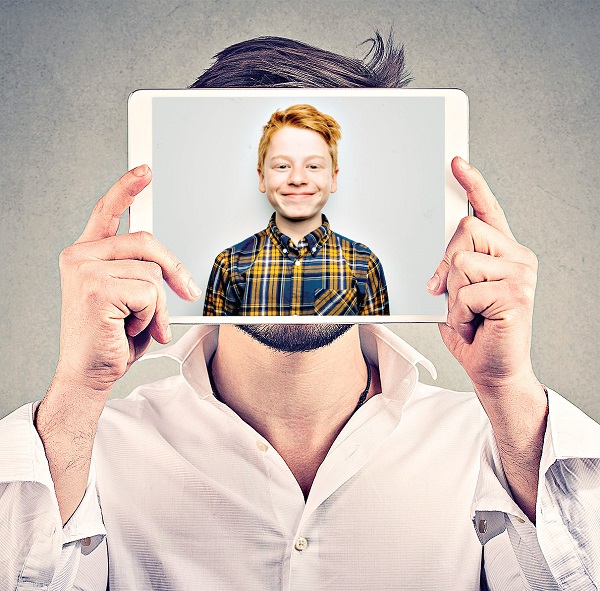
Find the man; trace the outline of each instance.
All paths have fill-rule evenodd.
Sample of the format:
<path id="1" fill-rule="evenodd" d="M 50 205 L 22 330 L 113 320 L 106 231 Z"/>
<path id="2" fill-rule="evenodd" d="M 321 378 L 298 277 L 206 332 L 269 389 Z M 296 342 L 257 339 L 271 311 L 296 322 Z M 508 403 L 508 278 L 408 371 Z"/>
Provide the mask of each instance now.
<path id="1" fill-rule="evenodd" d="M 478 171 L 456 157 L 451 166 L 476 213 L 462 221 L 428 287 L 433 294 L 449 293 L 448 324 L 440 327 L 443 340 L 473 380 L 475 394 L 454 393 L 418 384 L 416 363 L 431 364 L 384 328 L 326 325 L 193 328 L 167 354 L 181 362 L 181 375 L 141 388 L 126 400 L 106 402 L 111 388 L 154 339 L 165 344 L 170 338 L 162 278 L 184 299 L 197 300 L 200 290 L 174 256 L 148 234 L 115 236 L 119 216 L 151 179 L 149 167 L 141 166 L 123 176 L 97 204 L 80 239 L 61 254 L 63 305 L 60 360 L 51 387 L 37 410 L 28 405 L 4 419 L 0 433 L 0 549 L 3 588 L 68 588 L 109 589 L 521 589 L 595 589 L 599 579 L 600 428 L 535 378 L 530 361 L 531 321 L 536 274 L 536 257 L 514 239 L 498 203 Z M 397 84 L 403 78 L 401 53 L 376 38 L 375 57 L 367 65 L 287 40 L 258 39 L 225 50 L 198 84 L 228 85 L 319 83 L 344 84 Z"/>
<path id="2" fill-rule="evenodd" d="M 293 105 L 282 111 L 276 111 L 264 127 L 258 150 L 259 191 L 264 192 L 275 211 L 266 229 L 225 250 L 217 256 L 209 279 L 205 298 L 204 315 L 254 315 L 389 315 L 389 304 L 384 273 L 380 261 L 369 248 L 331 231 L 326 217 L 321 213 L 330 196 L 337 188 L 338 165 L 337 144 L 341 136 L 341 128 L 334 118 L 319 111 L 311 105 Z"/>

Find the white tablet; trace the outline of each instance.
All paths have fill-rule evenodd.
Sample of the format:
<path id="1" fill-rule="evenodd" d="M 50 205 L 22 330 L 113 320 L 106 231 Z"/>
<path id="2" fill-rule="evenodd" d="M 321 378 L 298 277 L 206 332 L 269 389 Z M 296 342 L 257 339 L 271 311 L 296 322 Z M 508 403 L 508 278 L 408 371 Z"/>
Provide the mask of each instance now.
<path id="1" fill-rule="evenodd" d="M 447 299 L 430 295 L 426 287 L 461 219 L 469 213 L 465 192 L 452 175 L 450 162 L 457 155 L 468 160 L 468 98 L 458 89 L 191 89 L 183 90 L 138 90 L 131 94 L 128 104 L 128 166 L 150 165 L 154 179 L 130 207 L 130 232 L 150 231 L 185 264 L 204 293 L 195 304 L 181 300 L 167 287 L 167 303 L 172 323 L 281 323 L 444 322 L 447 314 Z M 308 160 L 321 154 L 305 153 L 304 135 L 294 136 L 274 155 L 271 149 L 263 173 L 274 170 L 271 184 L 259 188 L 258 149 L 264 126 L 274 113 L 303 104 L 333 118 L 342 130 L 338 146 L 338 175 L 326 199 L 312 176 L 320 165 Z M 318 226 L 302 238 L 290 236 L 303 218 L 299 202 L 319 193 L 322 210 Z M 277 199 L 287 202 L 295 198 L 293 215 Z M 320 134 L 331 155 L 331 146 Z"/>

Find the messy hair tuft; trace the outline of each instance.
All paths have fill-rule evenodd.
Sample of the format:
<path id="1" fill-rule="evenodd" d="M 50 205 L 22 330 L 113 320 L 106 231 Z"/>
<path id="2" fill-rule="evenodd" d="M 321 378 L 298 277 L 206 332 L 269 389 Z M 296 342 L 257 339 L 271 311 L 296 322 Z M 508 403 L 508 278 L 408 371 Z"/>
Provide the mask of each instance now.
<path id="1" fill-rule="evenodd" d="M 337 54 L 297 41 L 285 38 L 268 36 L 251 39 L 230 46 L 214 56 L 214 62 L 189 88 L 284 88 L 345 88 L 358 87 L 399 88 L 407 85 L 412 80 L 405 67 L 404 47 L 396 44 L 391 30 L 386 41 L 377 30 L 373 37 L 366 40 L 363 44 L 371 43 L 370 48 L 362 60 Z"/>

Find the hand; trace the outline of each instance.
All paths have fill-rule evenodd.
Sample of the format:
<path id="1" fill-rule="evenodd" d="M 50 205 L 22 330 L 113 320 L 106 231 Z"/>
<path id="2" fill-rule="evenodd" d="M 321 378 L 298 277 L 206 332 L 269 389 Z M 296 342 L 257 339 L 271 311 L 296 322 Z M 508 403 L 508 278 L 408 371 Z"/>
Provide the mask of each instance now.
<path id="1" fill-rule="evenodd" d="M 537 259 L 533 253 L 515 240 L 501 208 L 479 171 L 457 157 L 451 162 L 454 176 L 466 191 L 475 215 L 463 219 L 448 246 L 444 257 L 427 286 L 431 293 L 441 294 L 448 290 L 448 323 L 439 325 L 442 338 L 447 347 L 469 375 L 477 395 L 491 423 L 505 473 L 514 498 L 531 521 L 535 523 L 539 470 L 548 409 L 545 391 L 533 373 L 530 355 L 532 320 L 537 271 Z"/>
<path id="2" fill-rule="evenodd" d="M 142 165 L 124 175 L 97 203 L 81 237 L 61 253 L 60 262 L 63 303 L 62 308 L 60 353 L 58 366 L 52 383 L 37 411 L 35 423 L 43 444 L 55 489 L 63 525 L 69 519 L 81 501 L 86 488 L 97 424 L 112 386 L 145 351 L 153 338 L 163 344 L 171 339 L 163 285 L 163 277 L 179 296 L 188 300 L 196 300 L 200 293 L 189 273 L 175 257 L 150 234 L 142 233 L 116 236 L 120 216 L 131 204 L 136 196 L 151 180 L 150 168 Z"/>
<path id="3" fill-rule="evenodd" d="M 496 390 L 516 384 L 535 383 L 530 356 L 532 319 L 537 270 L 537 259 L 534 253 L 516 241 L 500 206 L 479 171 L 458 157 L 452 161 L 453 174 L 466 191 L 475 215 L 463 218 L 448 246 L 444 257 L 427 286 L 430 292 L 438 295 L 448 291 L 448 325 L 440 324 L 441 335 L 446 346 L 467 372 L 478 393 L 487 388 Z"/>
<path id="4" fill-rule="evenodd" d="M 98 201 L 80 238 L 61 253 L 60 262 L 63 301 L 62 308 L 60 356 L 55 378 L 90 391 L 109 393 L 113 385 L 145 351 L 153 338 L 163 344 L 171 340 L 171 335 L 163 285 L 163 278 L 180 297 L 192 301 L 198 299 L 200 291 L 183 265 L 150 234 L 144 232 L 116 236 L 120 216 L 131 204 L 136 196 L 151 180 L 150 168 L 143 165 L 127 173 Z"/>

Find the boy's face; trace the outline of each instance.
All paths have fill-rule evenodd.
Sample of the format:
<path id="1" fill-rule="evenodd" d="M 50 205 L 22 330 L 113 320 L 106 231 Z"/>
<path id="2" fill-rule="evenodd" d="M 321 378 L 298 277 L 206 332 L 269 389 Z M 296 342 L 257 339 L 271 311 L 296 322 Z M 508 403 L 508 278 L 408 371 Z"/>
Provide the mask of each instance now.
<path id="1" fill-rule="evenodd" d="M 332 170 L 332 159 L 327 144 L 321 135 L 311 130 L 286 126 L 274 133 L 268 146 L 262 172 L 259 168 L 259 190 L 264 193 L 277 214 L 289 222 L 304 222 L 315 218 L 320 225 L 321 210 L 327 202 L 330 194 L 336 192 L 338 170 Z"/>

